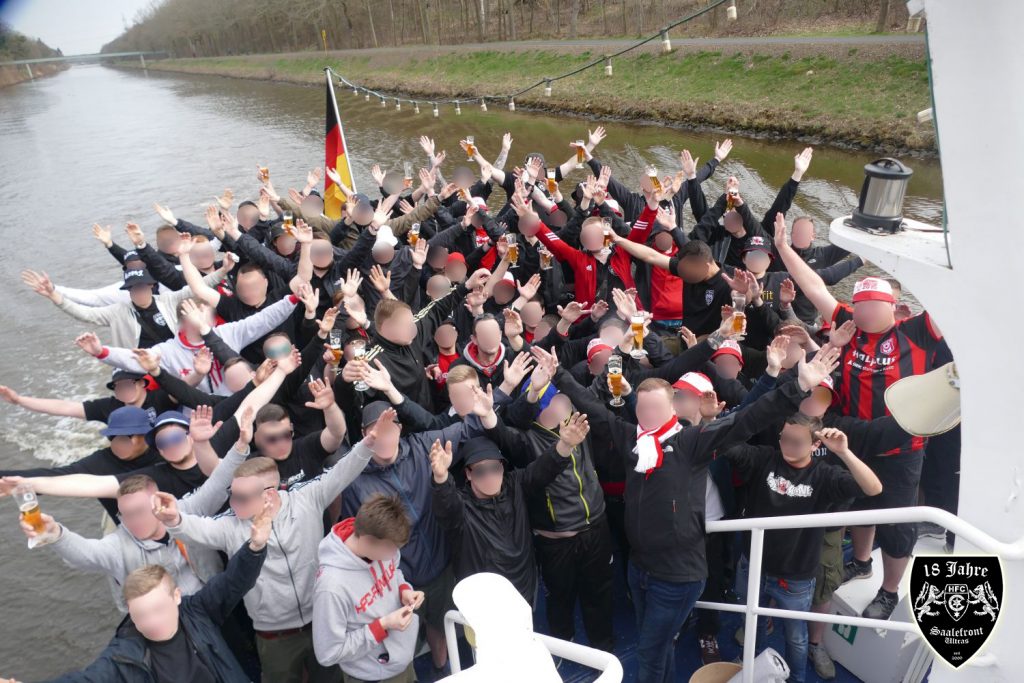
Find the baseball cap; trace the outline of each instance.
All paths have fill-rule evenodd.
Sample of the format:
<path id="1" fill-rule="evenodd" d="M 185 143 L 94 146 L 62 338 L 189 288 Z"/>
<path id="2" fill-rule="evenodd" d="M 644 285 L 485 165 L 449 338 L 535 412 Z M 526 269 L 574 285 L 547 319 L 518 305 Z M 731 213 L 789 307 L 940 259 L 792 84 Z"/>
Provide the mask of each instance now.
<path id="1" fill-rule="evenodd" d="M 131 261 L 142 261 L 142 258 L 136 250 L 129 250 L 124 253 L 123 260 L 123 264 Z"/>
<path id="2" fill-rule="evenodd" d="M 614 213 L 621 217 L 622 215 L 622 210 L 620 204 L 615 200 L 611 198 L 605 198 L 604 204 Z"/>
<path id="3" fill-rule="evenodd" d="M 460 452 L 463 456 L 465 466 L 469 466 L 484 460 L 503 460 L 505 459 L 497 445 L 491 439 L 482 436 L 475 437 L 465 442 L 460 448 Z"/>
<path id="4" fill-rule="evenodd" d="M 460 252 L 451 252 L 447 257 L 446 264 L 456 263 L 466 264 L 466 260 L 464 255 Z"/>
<path id="5" fill-rule="evenodd" d="M 145 378 L 146 374 L 120 369 L 115 369 L 112 374 L 111 379 L 106 385 L 107 390 L 113 390 L 117 381 L 128 380 L 140 380 Z"/>
<path id="6" fill-rule="evenodd" d="M 123 406 L 111 412 L 107 422 L 107 427 L 101 430 L 100 434 L 108 438 L 116 436 L 122 436 L 147 435 L 151 428 L 149 414 L 141 408 L 134 406 Z"/>
<path id="7" fill-rule="evenodd" d="M 688 391 L 700 397 L 705 392 L 713 391 L 713 385 L 711 381 L 705 374 L 696 372 L 688 372 L 671 386 L 675 389 Z"/>
<path id="8" fill-rule="evenodd" d="M 886 406 L 901 428 L 915 436 L 935 436 L 949 431 L 959 424 L 961 419 L 960 390 L 960 381 L 955 363 L 951 362 L 929 372 L 900 379 L 886 389 L 884 397 Z"/>
<path id="9" fill-rule="evenodd" d="M 604 351 L 612 351 L 612 347 L 599 338 L 596 338 L 589 341 L 587 345 L 587 353 L 586 351 L 587 363 L 592 362 L 595 356 Z"/>
<path id="10" fill-rule="evenodd" d="M 749 252 L 756 251 L 772 256 L 772 248 L 765 237 L 758 235 L 754 235 L 747 240 L 743 248 L 742 253 L 745 254 Z"/>
<path id="11" fill-rule="evenodd" d="M 503 284 L 510 286 L 514 289 L 516 288 L 515 278 L 510 273 L 506 272 L 503 276 L 502 279 L 497 282 L 495 286 Z"/>
<path id="12" fill-rule="evenodd" d="M 744 363 L 744 361 L 741 348 L 737 342 L 733 340 L 726 340 L 722 342 L 720 347 L 712 354 L 711 359 L 712 360 L 721 355 L 731 355 L 737 358 L 740 361 L 741 367 Z"/>
<path id="13" fill-rule="evenodd" d="M 390 226 L 384 225 L 379 228 L 376 236 L 376 240 L 372 248 L 377 249 L 381 247 L 395 247 L 398 242 Z"/>
<path id="14" fill-rule="evenodd" d="M 365 205 L 370 206 L 372 203 L 370 199 L 366 194 L 360 193 L 356 193 L 351 199 L 353 207 L 365 204 Z"/>
<path id="15" fill-rule="evenodd" d="M 137 285 L 151 285 L 157 283 L 146 268 L 141 269 L 133 269 L 124 271 L 124 282 L 120 289 L 123 290 L 128 290 Z"/>
<path id="16" fill-rule="evenodd" d="M 364 429 L 374 424 L 386 410 L 392 407 L 390 403 L 385 401 L 375 401 L 368 404 L 363 408 L 362 415 L 361 425 Z"/>
<path id="17" fill-rule="evenodd" d="M 867 277 L 857 282 L 854 289 L 852 302 L 856 303 L 862 301 L 882 301 L 890 303 L 896 303 L 890 284 L 885 279 L 874 277 Z"/>
<path id="18" fill-rule="evenodd" d="M 156 436 L 161 429 L 170 425 L 178 425 L 188 429 L 190 422 L 181 411 L 166 411 L 158 415 L 146 437 L 146 441 L 151 447 L 155 446 L 155 440 Z"/>
<path id="19" fill-rule="evenodd" d="M 487 203 L 483 198 L 474 196 L 472 199 L 472 203 L 476 206 L 479 211 L 486 213 L 489 207 L 488 207 Z"/>

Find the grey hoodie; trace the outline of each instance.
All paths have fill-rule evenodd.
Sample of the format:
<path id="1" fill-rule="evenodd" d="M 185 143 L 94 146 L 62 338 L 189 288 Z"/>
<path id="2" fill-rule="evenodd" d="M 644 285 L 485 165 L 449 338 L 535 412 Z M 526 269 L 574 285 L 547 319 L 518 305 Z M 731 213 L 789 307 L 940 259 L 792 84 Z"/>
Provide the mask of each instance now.
<path id="1" fill-rule="evenodd" d="M 211 577 L 223 570 L 223 563 L 215 550 L 196 545 L 188 546 L 135 538 L 123 525 L 119 525 L 113 532 L 99 539 L 89 539 L 61 526 L 61 535 L 49 546 L 71 567 L 79 570 L 106 574 L 113 581 L 115 602 L 122 613 L 128 612 L 121 589 L 126 576 L 132 571 L 146 565 L 159 564 L 169 571 L 184 595 L 190 595 L 199 591 Z M 241 453 L 232 447 L 204 484 L 191 495 L 178 502 L 181 512 L 204 515 L 214 515 L 227 500 L 227 489 L 239 464 L 245 460 L 249 453 Z"/>
<path id="2" fill-rule="evenodd" d="M 413 589 L 405 582 L 400 566 L 400 552 L 386 562 L 368 562 L 354 553 L 344 542 L 353 533 L 354 519 L 350 518 L 338 523 L 319 545 L 320 564 L 315 583 L 313 606 L 313 643 L 317 660 L 324 666 L 339 664 L 347 675 L 364 680 L 384 680 L 402 673 L 414 659 L 419 617 L 414 614 L 411 623 L 404 631 L 387 631 L 381 626 L 380 618 L 402 607 L 401 592 Z M 380 661 L 386 653 L 386 661 Z"/>
<path id="3" fill-rule="evenodd" d="M 281 506 L 272 524 L 272 532 L 267 544 L 268 554 L 256 586 L 245 595 L 244 603 L 257 631 L 277 631 L 303 627 L 312 621 L 313 587 L 317 565 L 317 548 L 323 537 L 323 511 L 362 472 L 373 453 L 361 440 L 333 467 L 312 480 L 293 485 L 289 491 L 280 491 Z M 179 526 L 167 528 L 173 537 L 219 550 L 231 556 L 250 536 L 251 521 L 238 519 L 231 510 L 215 518 L 203 517 L 182 513 Z"/>

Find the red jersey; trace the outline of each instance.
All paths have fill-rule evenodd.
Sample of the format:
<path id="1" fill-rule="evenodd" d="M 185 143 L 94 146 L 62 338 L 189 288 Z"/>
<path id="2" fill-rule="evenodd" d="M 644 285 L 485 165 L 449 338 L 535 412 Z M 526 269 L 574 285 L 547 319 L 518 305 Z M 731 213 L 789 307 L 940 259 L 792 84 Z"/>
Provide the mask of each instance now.
<path id="1" fill-rule="evenodd" d="M 836 387 L 839 397 L 839 407 L 842 414 L 868 420 L 890 415 L 884 400 L 884 392 L 891 384 L 905 377 L 923 374 L 930 369 L 929 359 L 933 356 L 942 339 L 935 331 L 926 312 L 897 323 L 886 333 L 871 334 L 858 329 L 850 344 L 843 350 L 839 369 L 840 377 Z M 836 309 L 831 320 L 834 329 L 852 318 L 852 308 L 841 303 Z M 924 437 L 913 437 L 908 447 L 891 451 L 887 454 L 923 450 L 925 441 Z"/>
<path id="2" fill-rule="evenodd" d="M 453 354 L 438 354 L 437 364 L 441 374 L 439 378 L 435 380 L 435 384 L 438 389 L 442 389 L 446 384 L 447 377 L 449 369 L 452 363 L 460 357 L 460 354 L 457 352 Z"/>
<path id="3" fill-rule="evenodd" d="M 651 285 L 650 290 L 651 311 L 654 320 L 681 320 L 683 316 L 683 279 L 664 269 L 651 267 Z M 674 244 L 671 251 L 666 254 L 673 257 L 679 250 Z"/>

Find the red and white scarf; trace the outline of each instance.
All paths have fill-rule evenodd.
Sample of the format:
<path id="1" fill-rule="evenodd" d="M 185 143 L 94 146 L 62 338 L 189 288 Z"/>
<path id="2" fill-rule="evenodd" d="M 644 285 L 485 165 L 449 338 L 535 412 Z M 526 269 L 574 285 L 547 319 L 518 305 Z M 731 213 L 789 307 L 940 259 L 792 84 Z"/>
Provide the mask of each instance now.
<path id="1" fill-rule="evenodd" d="M 637 430 L 637 444 L 633 450 L 638 456 L 637 464 L 634 468 L 636 472 L 645 473 L 649 476 L 654 469 L 660 468 L 663 462 L 663 442 L 681 430 L 682 426 L 674 415 L 670 420 L 656 430 L 643 430 L 638 425 Z"/>

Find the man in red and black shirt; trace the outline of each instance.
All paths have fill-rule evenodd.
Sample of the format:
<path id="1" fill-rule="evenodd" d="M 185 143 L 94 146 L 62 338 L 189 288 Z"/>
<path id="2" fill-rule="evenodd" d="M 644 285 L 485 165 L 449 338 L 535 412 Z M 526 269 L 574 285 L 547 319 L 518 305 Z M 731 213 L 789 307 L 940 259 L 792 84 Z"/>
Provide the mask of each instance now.
<path id="1" fill-rule="evenodd" d="M 889 415 L 883 396 L 888 386 L 905 377 L 925 373 L 929 368 L 929 361 L 943 337 L 927 312 L 896 322 L 896 301 L 890 284 L 885 279 L 868 277 L 855 284 L 852 306 L 839 304 L 813 269 L 802 260 L 786 239 L 785 219 L 780 215 L 776 220 L 776 248 L 792 278 L 834 330 L 851 318 L 856 326 L 851 339 L 845 344 L 836 386 L 841 414 L 869 420 Z M 884 489 L 881 495 L 859 501 L 855 509 L 881 509 L 916 505 L 924 453 L 924 439 L 915 436 L 900 448 L 865 460 L 883 483 Z M 875 598 L 862 613 L 865 618 L 888 619 L 897 602 L 897 591 L 916 542 L 916 524 L 878 525 L 877 532 L 883 560 L 883 583 Z M 855 526 L 852 530 L 854 558 L 844 569 L 844 581 L 870 577 L 872 573 L 870 556 L 876 528 Z"/>

